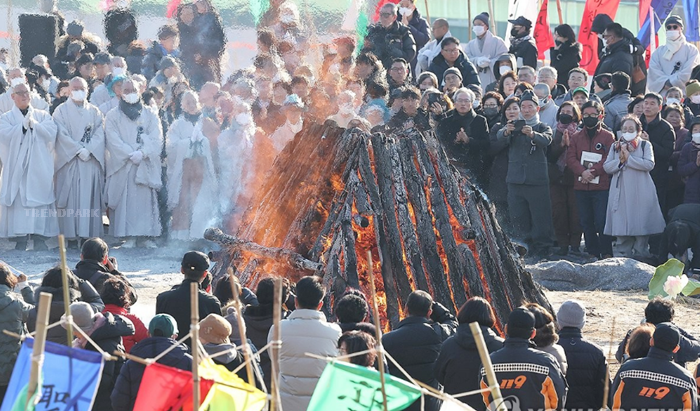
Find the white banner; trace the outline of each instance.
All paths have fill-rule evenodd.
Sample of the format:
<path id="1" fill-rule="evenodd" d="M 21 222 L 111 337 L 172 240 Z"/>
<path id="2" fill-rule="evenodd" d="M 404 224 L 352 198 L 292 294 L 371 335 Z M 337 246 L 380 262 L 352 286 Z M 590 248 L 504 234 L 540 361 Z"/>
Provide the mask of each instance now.
<path id="1" fill-rule="evenodd" d="M 539 9 L 538 0 L 509 0 L 508 15 L 508 20 L 513 20 L 521 16 L 523 16 L 532 22 L 532 28 L 533 32 L 537 20 Z M 506 32 L 503 38 L 505 41 L 507 46 L 510 46 L 510 32 L 512 28 L 512 24 L 508 22 Z"/>

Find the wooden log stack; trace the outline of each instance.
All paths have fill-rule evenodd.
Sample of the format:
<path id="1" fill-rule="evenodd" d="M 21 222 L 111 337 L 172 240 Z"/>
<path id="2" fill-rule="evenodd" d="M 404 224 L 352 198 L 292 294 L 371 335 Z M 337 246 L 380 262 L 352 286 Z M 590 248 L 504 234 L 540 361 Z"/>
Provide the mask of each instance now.
<path id="1" fill-rule="evenodd" d="M 493 305 L 501 329 L 512 309 L 526 302 L 536 302 L 552 310 L 541 289 L 523 268 L 513 246 L 496 221 L 495 214 L 485 195 L 452 167 L 432 132 L 397 136 L 376 133 L 371 135 L 356 129 L 346 131 L 327 123 L 306 127 L 280 154 L 246 210 L 235 237 L 210 229 L 204 237 L 220 242 L 226 250 L 215 271 L 215 277 L 224 273 L 230 264 L 238 266 L 240 280 L 245 285 L 254 286 L 263 274 L 287 276 L 293 281 L 304 275 L 320 275 L 328 290 L 324 308 L 331 318 L 333 304 L 349 288 L 359 288 L 369 296 L 369 270 L 366 250 L 371 250 L 381 315 L 386 328 L 395 327 L 402 317 L 408 295 L 415 289 L 425 290 L 455 313 L 470 296 L 483 296 Z"/>

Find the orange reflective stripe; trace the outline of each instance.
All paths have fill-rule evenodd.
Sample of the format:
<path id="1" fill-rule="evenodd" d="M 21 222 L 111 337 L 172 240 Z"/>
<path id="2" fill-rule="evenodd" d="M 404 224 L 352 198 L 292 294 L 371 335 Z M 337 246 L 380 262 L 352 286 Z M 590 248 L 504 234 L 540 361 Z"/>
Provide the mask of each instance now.
<path id="1" fill-rule="evenodd" d="M 481 393 L 483 398 L 483 401 L 486 407 L 488 407 L 490 403 L 489 396 L 490 398 L 490 391 L 485 391 Z M 485 383 L 483 377 L 480 382 L 480 385 L 481 389 L 485 389 L 489 386 Z"/>
<path id="2" fill-rule="evenodd" d="M 544 410 L 553 410 L 557 409 L 558 405 L 558 396 L 553 382 L 551 378 L 547 376 L 543 384 L 541 393 L 544 398 Z"/>
<path id="3" fill-rule="evenodd" d="M 612 411 L 615 411 L 620 410 L 621 406 L 621 398 L 625 384 L 624 381 L 621 381 L 614 395 L 612 407 Z"/>
<path id="4" fill-rule="evenodd" d="M 700 395 L 700 377 L 696 377 L 696 380 L 697 390 Z M 696 373 L 697 375 L 697 371 L 696 369 Z"/>
<path id="5" fill-rule="evenodd" d="M 683 410 L 686 411 L 691 411 L 693 408 L 693 404 L 692 404 L 690 392 L 686 391 L 683 395 L 682 399 L 683 403 Z"/>

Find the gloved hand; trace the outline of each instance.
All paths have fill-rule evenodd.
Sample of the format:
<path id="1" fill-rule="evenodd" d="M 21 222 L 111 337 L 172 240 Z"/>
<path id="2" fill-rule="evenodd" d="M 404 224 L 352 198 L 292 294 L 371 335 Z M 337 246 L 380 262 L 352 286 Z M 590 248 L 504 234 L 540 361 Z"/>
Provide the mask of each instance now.
<path id="1" fill-rule="evenodd" d="M 30 115 L 26 115 L 24 118 L 23 124 L 23 128 L 27 129 L 25 130 L 33 129 L 34 121 Z"/>
<path id="2" fill-rule="evenodd" d="M 203 140 L 204 138 L 204 136 L 202 132 L 201 127 L 199 127 L 194 130 L 190 138 L 190 140 L 192 143 L 196 143 Z"/>
<path id="3" fill-rule="evenodd" d="M 490 60 L 488 57 L 484 56 L 480 57 L 479 56 L 478 66 L 484 68 L 486 68 L 490 66 Z"/>
<path id="4" fill-rule="evenodd" d="M 130 154 L 130 160 L 133 163 L 137 165 L 142 161 L 143 157 L 143 152 L 139 150 L 135 151 Z"/>
<path id="5" fill-rule="evenodd" d="M 83 161 L 87 161 L 91 158 L 90 157 L 91 154 L 89 150 L 83 147 L 83 148 L 80 149 L 78 153 L 78 157 Z"/>

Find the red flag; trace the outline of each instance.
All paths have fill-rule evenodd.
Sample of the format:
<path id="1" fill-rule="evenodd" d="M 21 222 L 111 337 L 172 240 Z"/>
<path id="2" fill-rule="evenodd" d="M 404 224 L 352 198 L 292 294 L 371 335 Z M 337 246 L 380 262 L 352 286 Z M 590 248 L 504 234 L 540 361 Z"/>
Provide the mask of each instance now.
<path id="1" fill-rule="evenodd" d="M 177 369 L 155 363 L 145 367 L 134 408 L 134 411 L 158 411 L 177 410 L 182 407 L 184 411 L 192 411 L 193 378 L 191 372 Z M 203 378 L 200 382 L 200 403 L 205 399 L 214 382 Z"/>
<path id="2" fill-rule="evenodd" d="M 538 59 L 545 59 L 545 52 L 555 45 L 548 20 L 548 0 L 544 0 L 542 4 L 539 12 L 534 30 L 534 39 L 535 39 L 538 51 Z"/>
<path id="3" fill-rule="evenodd" d="M 169 18 L 178 17 L 175 14 L 181 2 L 181 0 L 169 0 L 166 10 L 166 17 Z"/>
<path id="4" fill-rule="evenodd" d="M 598 53 L 598 38 L 596 34 L 591 31 L 592 22 L 596 15 L 601 14 L 606 14 L 614 20 L 620 1 L 621 0 L 587 0 L 585 7 L 578 37 L 578 41 L 583 45 L 581 67 L 586 70 L 591 74 L 593 74 L 599 62 Z"/>

